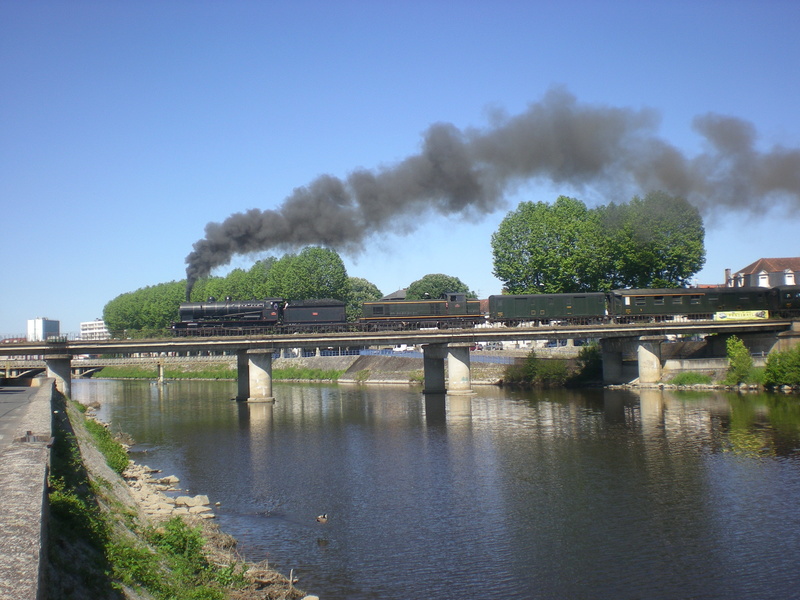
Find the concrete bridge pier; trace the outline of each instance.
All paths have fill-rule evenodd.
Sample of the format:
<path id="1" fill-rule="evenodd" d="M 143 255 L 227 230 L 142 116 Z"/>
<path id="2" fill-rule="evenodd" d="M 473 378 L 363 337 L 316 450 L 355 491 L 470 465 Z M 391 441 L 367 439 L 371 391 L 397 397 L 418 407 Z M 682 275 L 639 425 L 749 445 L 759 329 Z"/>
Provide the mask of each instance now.
<path id="1" fill-rule="evenodd" d="M 474 394 L 471 388 L 471 378 L 469 348 L 469 344 L 429 344 L 423 345 L 424 393 L 429 394 L 466 395 Z M 447 377 L 445 377 L 445 358 L 447 362 Z"/>
<path id="2" fill-rule="evenodd" d="M 445 394 L 446 390 L 444 361 L 446 354 L 446 344 L 426 344 L 422 346 L 423 352 L 423 370 L 424 374 L 423 393 L 428 394 Z"/>
<path id="3" fill-rule="evenodd" d="M 164 363 L 160 361 L 159 361 L 157 365 L 157 374 L 158 372 L 157 380 L 158 384 L 164 384 L 165 380 L 165 376 L 164 375 L 165 370 Z"/>
<path id="4" fill-rule="evenodd" d="M 249 362 L 247 350 L 237 350 L 237 392 L 236 401 L 245 401 L 250 397 L 249 374 L 249 370 L 248 366 Z"/>
<path id="5" fill-rule="evenodd" d="M 800 345 L 800 322 L 794 321 L 789 331 L 782 332 L 777 335 L 777 341 L 774 348 L 775 350 L 783 352 L 790 350 Z"/>
<path id="6" fill-rule="evenodd" d="M 603 383 L 607 385 L 619 384 L 623 383 L 622 367 L 623 363 L 622 356 L 622 350 L 618 341 L 611 339 L 601 339 L 602 368 L 603 370 Z"/>
<path id="7" fill-rule="evenodd" d="M 475 394 L 471 387 L 470 346 L 467 344 L 449 344 L 447 357 L 448 377 L 448 382 L 447 393 L 449 396 L 458 395 L 471 395 Z"/>
<path id="8" fill-rule="evenodd" d="M 248 369 L 249 391 L 250 396 L 247 399 L 248 402 L 275 402 L 272 390 L 272 361 L 273 349 L 268 349 L 254 350 L 252 349 L 247 351 L 248 359 Z"/>
<path id="9" fill-rule="evenodd" d="M 71 360 L 72 356 L 68 354 L 45 355 L 45 362 L 47 369 L 47 377 L 55 379 L 55 384 L 58 391 L 68 398 L 71 398 Z"/>
<path id="10" fill-rule="evenodd" d="M 661 363 L 661 344 L 666 338 L 663 336 L 642 336 L 638 338 L 637 355 L 639 375 L 639 383 L 656 383 L 660 381 L 662 372 Z"/>

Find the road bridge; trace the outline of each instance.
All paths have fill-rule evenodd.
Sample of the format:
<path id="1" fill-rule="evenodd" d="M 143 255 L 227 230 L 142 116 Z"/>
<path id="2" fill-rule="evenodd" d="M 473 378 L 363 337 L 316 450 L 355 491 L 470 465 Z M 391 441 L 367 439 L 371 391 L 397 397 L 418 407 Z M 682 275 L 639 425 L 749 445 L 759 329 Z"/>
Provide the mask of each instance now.
<path id="1" fill-rule="evenodd" d="M 800 324 L 787 320 L 764 320 L 760 321 L 673 321 L 654 323 L 583 325 L 552 325 L 533 327 L 478 327 L 467 329 L 431 329 L 371 332 L 358 331 L 206 338 L 190 337 L 143 339 L 30 342 L 0 345 L 0 356 L 35 357 L 44 359 L 49 377 L 55 378 L 59 390 L 69 396 L 72 357 L 82 355 L 122 356 L 143 353 L 168 355 L 177 353 L 232 354 L 237 355 L 238 381 L 238 398 L 244 400 L 272 400 L 272 354 L 289 348 L 397 346 L 401 344 L 422 346 L 425 393 L 471 394 L 470 367 L 470 348 L 478 343 L 546 339 L 598 339 L 602 347 L 605 383 L 622 383 L 624 378 L 622 368 L 623 356 L 636 355 L 640 383 L 659 381 L 661 374 L 660 346 L 671 336 L 715 335 L 722 340 L 731 335 L 756 341 L 765 352 L 775 347 L 782 349 L 800 342 Z"/>

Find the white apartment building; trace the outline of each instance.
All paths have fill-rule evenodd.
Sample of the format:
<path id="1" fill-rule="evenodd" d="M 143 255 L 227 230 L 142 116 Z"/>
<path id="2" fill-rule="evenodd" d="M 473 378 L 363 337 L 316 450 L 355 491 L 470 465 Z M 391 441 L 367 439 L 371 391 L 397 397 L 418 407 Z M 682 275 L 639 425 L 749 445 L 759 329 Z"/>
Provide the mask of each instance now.
<path id="1" fill-rule="evenodd" d="M 94 321 L 82 322 L 80 324 L 80 340 L 101 340 L 110 339 L 111 335 L 102 319 L 95 319 Z"/>

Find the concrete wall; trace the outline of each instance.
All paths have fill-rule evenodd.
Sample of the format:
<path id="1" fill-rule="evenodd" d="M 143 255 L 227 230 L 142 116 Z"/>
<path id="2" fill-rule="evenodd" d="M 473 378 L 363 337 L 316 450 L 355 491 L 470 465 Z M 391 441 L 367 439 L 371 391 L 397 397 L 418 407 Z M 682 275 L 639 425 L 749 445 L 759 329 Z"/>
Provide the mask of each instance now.
<path id="1" fill-rule="evenodd" d="M 715 358 L 711 359 L 671 359 L 664 361 L 662 369 L 662 380 L 667 381 L 679 373 L 684 372 L 692 372 L 711 375 L 714 380 L 720 380 L 724 378 L 727 373 L 729 363 L 727 358 Z M 754 356 L 753 363 L 755 367 L 761 367 L 765 366 L 766 361 L 764 357 Z"/>
<path id="2" fill-rule="evenodd" d="M 0 496 L 3 500 L 3 507 L 0 513 L 0 598 L 19 600 L 46 600 L 45 587 L 43 583 L 46 559 L 47 503 L 46 493 L 50 451 L 48 444 L 51 434 L 52 397 L 54 387 L 51 379 L 38 388 L 28 388 L 29 400 L 16 424 L 12 443 L 4 444 L 0 456 Z"/>

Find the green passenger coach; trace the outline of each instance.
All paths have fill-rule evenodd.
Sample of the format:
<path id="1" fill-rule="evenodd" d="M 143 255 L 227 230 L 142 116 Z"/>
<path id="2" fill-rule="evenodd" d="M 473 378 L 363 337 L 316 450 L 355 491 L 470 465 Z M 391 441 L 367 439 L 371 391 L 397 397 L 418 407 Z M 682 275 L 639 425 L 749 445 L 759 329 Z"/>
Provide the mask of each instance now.
<path id="1" fill-rule="evenodd" d="M 564 320 L 574 322 L 596 322 L 607 315 L 606 294 L 599 292 L 592 293 L 495 295 L 489 297 L 489 312 L 492 321 L 513 325 L 525 322 L 548 323 L 554 320 Z"/>
<path id="2" fill-rule="evenodd" d="M 767 288 L 707 288 L 629 289 L 610 292 L 610 309 L 612 314 L 619 319 L 656 316 L 665 317 L 676 315 L 685 315 L 689 319 L 708 319 L 717 314 L 729 312 L 761 312 L 766 319 L 769 305 L 771 290 Z"/>

